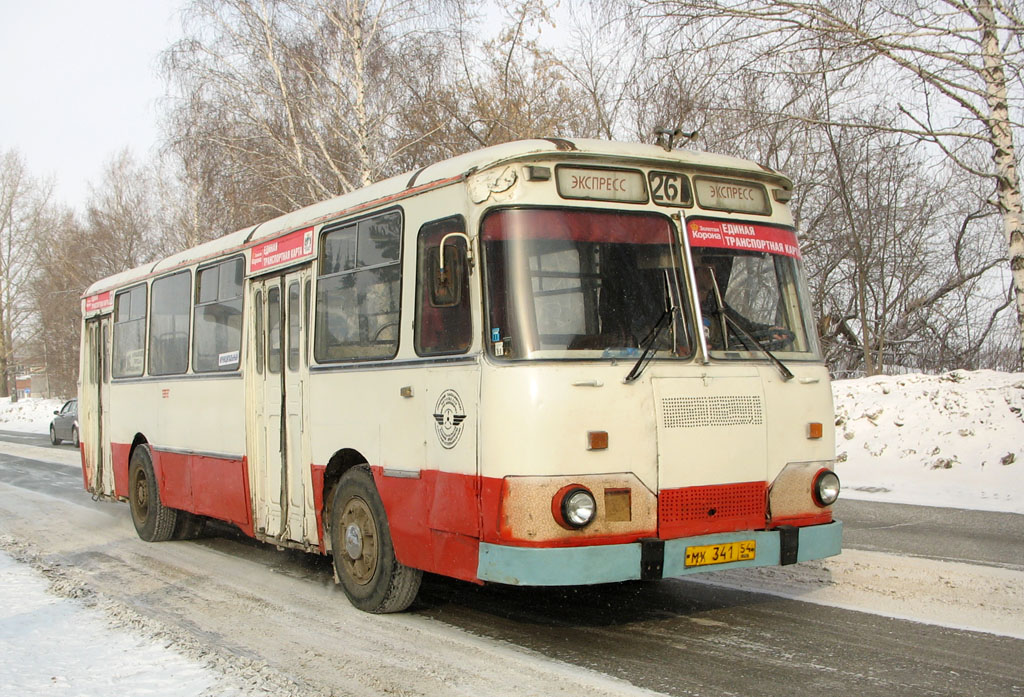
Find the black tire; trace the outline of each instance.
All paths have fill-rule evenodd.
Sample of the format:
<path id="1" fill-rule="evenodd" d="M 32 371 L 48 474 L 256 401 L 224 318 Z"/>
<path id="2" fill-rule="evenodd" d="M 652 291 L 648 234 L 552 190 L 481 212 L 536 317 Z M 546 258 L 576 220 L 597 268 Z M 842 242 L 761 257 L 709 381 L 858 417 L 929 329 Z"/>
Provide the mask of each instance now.
<path id="1" fill-rule="evenodd" d="M 75 448 L 78 448 L 80 444 L 79 432 L 77 426 L 72 428 L 72 443 Z"/>
<path id="2" fill-rule="evenodd" d="M 369 471 L 366 467 L 355 467 L 344 473 L 334 493 L 330 524 L 330 531 L 335 575 L 353 606 L 369 613 L 391 613 L 403 611 L 415 600 L 422 578 L 422 571 L 405 566 L 396 559 L 384 508 Z"/>
<path id="3" fill-rule="evenodd" d="M 133 522 L 140 538 L 150 542 L 166 541 L 173 537 L 177 520 L 177 511 L 162 504 L 152 464 L 152 459 L 148 446 L 142 443 L 136 448 L 131 457 L 129 472 L 129 500 Z"/>
<path id="4" fill-rule="evenodd" d="M 173 539 L 178 540 L 190 540 L 195 539 L 201 536 L 204 530 L 207 518 L 181 510 L 177 510 L 177 519 L 173 535 Z"/>
<path id="5" fill-rule="evenodd" d="M 50 439 L 52 444 L 56 446 L 61 444 L 62 440 L 56 437 L 55 429 L 52 423 L 49 428 Z"/>

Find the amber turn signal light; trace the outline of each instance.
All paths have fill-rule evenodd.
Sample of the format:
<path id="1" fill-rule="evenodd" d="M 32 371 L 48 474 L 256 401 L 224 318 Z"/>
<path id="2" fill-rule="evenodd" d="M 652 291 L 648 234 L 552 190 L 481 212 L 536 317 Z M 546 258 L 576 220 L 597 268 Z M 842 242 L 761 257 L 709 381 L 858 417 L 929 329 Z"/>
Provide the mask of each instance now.
<path id="1" fill-rule="evenodd" d="M 589 431 L 587 435 L 587 450 L 600 450 L 607 449 L 609 441 L 608 433 L 605 431 Z"/>
<path id="2" fill-rule="evenodd" d="M 808 439 L 818 439 L 822 438 L 823 434 L 823 427 L 822 423 L 816 422 L 812 422 L 808 424 L 808 430 L 807 434 Z"/>

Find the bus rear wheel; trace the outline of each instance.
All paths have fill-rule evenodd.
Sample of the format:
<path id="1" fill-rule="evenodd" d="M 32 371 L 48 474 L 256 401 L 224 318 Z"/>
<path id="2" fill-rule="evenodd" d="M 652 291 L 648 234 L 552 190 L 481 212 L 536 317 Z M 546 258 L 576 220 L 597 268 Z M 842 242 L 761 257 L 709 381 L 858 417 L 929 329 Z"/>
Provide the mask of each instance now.
<path id="1" fill-rule="evenodd" d="M 132 455 L 129 470 L 129 501 L 133 522 L 140 538 L 150 542 L 166 541 L 173 537 L 177 520 L 177 510 L 162 505 L 148 445 L 138 445 Z"/>
<path id="2" fill-rule="evenodd" d="M 422 571 L 405 566 L 396 559 L 384 508 L 369 471 L 366 467 L 354 467 L 342 475 L 333 497 L 330 530 L 334 569 L 338 580 L 353 606 L 364 611 L 374 613 L 391 613 L 403 611 L 415 600 L 422 578 Z"/>

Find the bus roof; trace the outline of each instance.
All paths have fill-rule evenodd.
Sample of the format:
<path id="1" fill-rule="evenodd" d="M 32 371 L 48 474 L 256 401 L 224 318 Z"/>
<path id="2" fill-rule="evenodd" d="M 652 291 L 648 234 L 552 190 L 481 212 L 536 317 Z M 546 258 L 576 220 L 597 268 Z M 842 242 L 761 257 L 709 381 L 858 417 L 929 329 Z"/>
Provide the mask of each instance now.
<path id="1" fill-rule="evenodd" d="M 238 251 L 289 232 L 325 222 L 359 210 L 372 207 L 419 188 L 462 180 L 476 171 L 508 162 L 562 153 L 567 161 L 601 157 L 607 160 L 666 162 L 675 161 L 682 165 L 725 172 L 745 173 L 768 179 L 785 188 L 791 188 L 791 182 L 783 175 L 744 159 L 692 150 L 665 150 L 662 146 L 591 139 L 571 139 L 551 138 L 515 141 L 484 148 L 429 165 L 417 171 L 402 174 L 280 216 L 274 219 L 236 231 L 170 256 L 97 281 L 84 292 L 83 298 L 124 286 L 170 270 Z"/>

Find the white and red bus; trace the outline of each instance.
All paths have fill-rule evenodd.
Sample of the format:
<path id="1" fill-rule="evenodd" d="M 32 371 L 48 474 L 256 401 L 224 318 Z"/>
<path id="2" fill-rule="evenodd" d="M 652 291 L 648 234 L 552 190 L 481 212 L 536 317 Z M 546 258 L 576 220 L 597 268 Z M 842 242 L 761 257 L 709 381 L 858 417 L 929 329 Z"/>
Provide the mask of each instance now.
<path id="1" fill-rule="evenodd" d="M 93 284 L 84 295 L 79 406 L 85 487 L 96 496 L 128 501 L 138 534 L 147 541 L 192 538 L 209 518 L 225 521 L 260 541 L 332 556 L 337 577 L 354 606 L 373 612 L 399 611 L 414 601 L 423 570 L 478 583 L 569 585 L 681 576 L 716 569 L 791 563 L 838 554 L 842 525 L 831 516 L 840 485 L 834 473 L 833 409 L 828 373 L 818 349 L 789 202 L 793 185 L 784 176 L 743 160 L 649 145 L 540 139 L 487 147 L 283 216 Z"/>

